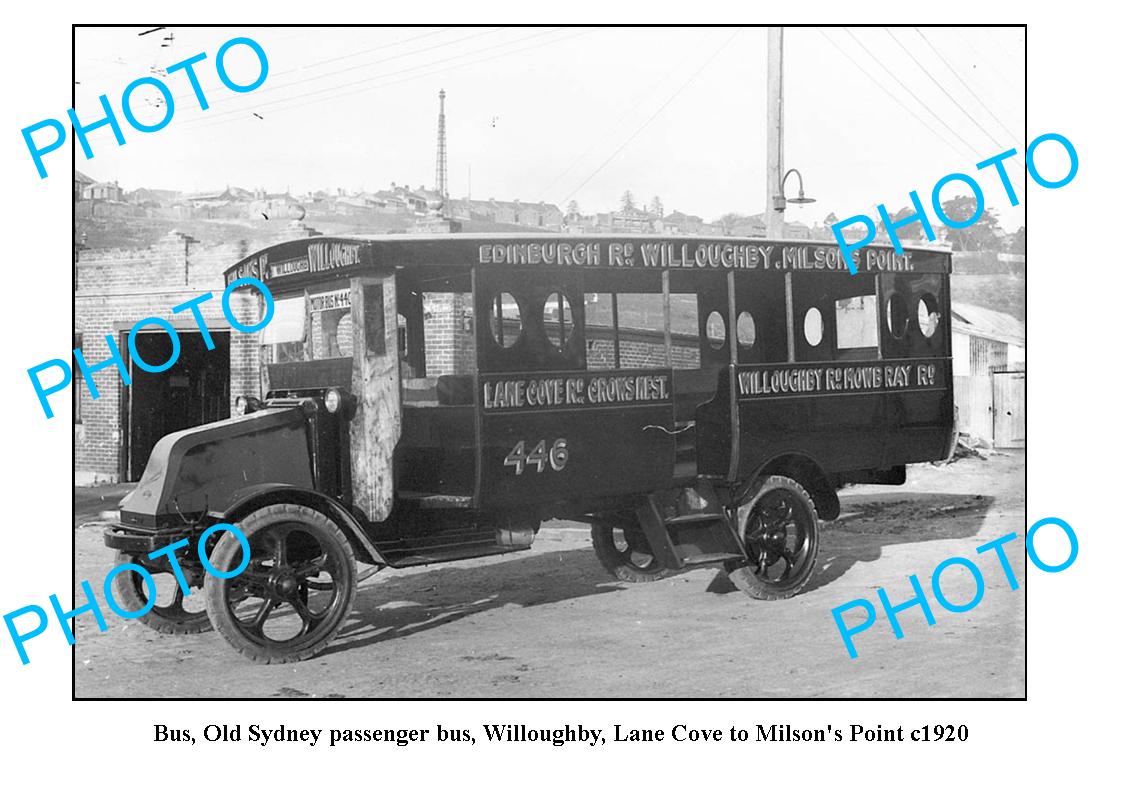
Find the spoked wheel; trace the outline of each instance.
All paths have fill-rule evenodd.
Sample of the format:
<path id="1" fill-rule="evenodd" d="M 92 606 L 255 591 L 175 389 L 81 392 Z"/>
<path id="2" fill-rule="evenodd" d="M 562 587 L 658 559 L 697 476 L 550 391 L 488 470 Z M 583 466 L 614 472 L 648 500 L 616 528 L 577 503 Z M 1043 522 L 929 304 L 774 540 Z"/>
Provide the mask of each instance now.
<path id="1" fill-rule="evenodd" d="M 206 612 L 201 582 L 192 590 L 191 594 L 185 596 L 174 574 L 169 572 L 151 572 L 156 587 L 156 601 L 151 609 L 137 618 L 139 622 L 161 633 L 174 635 L 202 633 L 211 629 L 211 624 Z M 143 576 L 133 571 L 127 570 L 114 578 L 113 589 L 120 607 L 129 613 L 144 609 L 150 596 Z M 115 564 L 132 563 L 149 569 L 144 559 L 119 550 Z"/>
<path id="2" fill-rule="evenodd" d="M 608 572 L 620 580 L 630 582 L 648 582 L 658 580 L 666 575 L 667 571 L 654 555 L 642 530 L 636 528 L 624 529 L 614 528 L 609 524 L 599 523 L 592 526 L 592 539 L 594 550 L 599 560 Z"/>
<path id="3" fill-rule="evenodd" d="M 245 656 L 259 663 L 282 663 L 304 660 L 318 653 L 333 639 L 349 613 L 356 589 L 355 560 L 350 544 L 338 526 L 326 516 L 310 508 L 292 504 L 277 504 L 257 510 L 237 524 L 250 543 L 250 563 L 240 575 L 226 580 L 206 575 L 206 605 L 211 621 L 227 641 Z M 234 571 L 243 561 L 243 549 L 235 535 L 226 532 L 215 547 L 210 560 L 215 569 L 224 572 Z"/>
<path id="4" fill-rule="evenodd" d="M 747 552 L 747 559 L 726 563 L 730 578 L 738 588 L 757 599 L 774 600 L 791 597 L 801 590 L 813 573 L 819 545 L 819 519 L 812 499 L 797 481 L 783 476 L 771 476 L 762 482 L 749 500 L 737 509 L 738 529 Z"/>

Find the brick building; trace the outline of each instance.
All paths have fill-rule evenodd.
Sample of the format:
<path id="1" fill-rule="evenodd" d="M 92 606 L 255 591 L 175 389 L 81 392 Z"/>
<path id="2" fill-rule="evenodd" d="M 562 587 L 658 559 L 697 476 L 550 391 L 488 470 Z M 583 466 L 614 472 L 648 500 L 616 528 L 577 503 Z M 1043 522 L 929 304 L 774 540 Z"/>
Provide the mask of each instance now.
<path id="1" fill-rule="evenodd" d="M 155 441 L 172 431 L 228 417 L 234 396 L 261 393 L 258 336 L 233 331 L 222 313 L 223 271 L 251 251 L 281 240 L 317 234 L 301 224 L 279 227 L 274 239 L 207 246 L 174 231 L 146 250 L 81 250 L 76 264 L 74 344 L 92 367 L 110 357 L 107 335 L 114 339 L 129 371 L 132 385 L 125 385 L 116 367 L 110 366 L 92 375 L 99 398 L 95 400 L 77 368 L 73 385 L 76 483 L 138 479 Z M 149 317 L 166 318 L 176 330 L 181 349 L 175 366 L 161 373 L 147 373 L 131 362 L 127 336 L 136 322 Z M 136 335 L 137 354 L 148 363 L 159 364 L 170 358 L 171 338 L 158 326 L 146 325 Z M 209 352 L 190 312 L 172 313 L 171 308 L 208 292 L 214 297 L 199 307 L 216 346 Z M 259 316 L 258 298 L 241 290 L 230 304 L 240 322 L 251 323 Z"/>

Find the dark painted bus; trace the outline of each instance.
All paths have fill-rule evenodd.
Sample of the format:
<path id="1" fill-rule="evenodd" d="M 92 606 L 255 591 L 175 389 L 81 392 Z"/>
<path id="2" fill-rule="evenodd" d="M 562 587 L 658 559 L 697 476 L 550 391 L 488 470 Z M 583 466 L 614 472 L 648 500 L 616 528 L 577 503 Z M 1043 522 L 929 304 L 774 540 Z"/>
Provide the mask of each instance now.
<path id="1" fill-rule="evenodd" d="M 250 542 L 250 564 L 237 578 L 216 579 L 196 559 L 180 559 L 191 588 L 205 587 L 205 611 L 186 609 L 179 588 L 143 619 L 162 632 L 196 632 L 214 626 L 242 653 L 263 663 L 305 659 L 328 645 L 352 607 L 357 560 L 377 568 L 402 567 L 527 549 L 543 521 L 558 518 L 588 523 L 597 557 L 615 578 L 642 582 L 697 565 L 724 566 L 738 588 L 765 601 L 794 596 L 814 574 L 821 522 L 839 516 L 838 487 L 850 483 L 904 484 L 907 463 L 944 459 L 954 441 L 948 251 L 870 246 L 855 254 L 858 274 L 849 273 L 837 247 L 810 241 L 672 237 L 454 234 L 437 236 L 320 237 L 281 243 L 247 257 L 226 271 L 226 282 L 252 276 L 269 287 L 275 315 L 261 334 L 262 394 L 237 398 L 236 417 L 169 435 L 157 444 L 139 485 L 122 503 L 121 519 L 105 536 L 121 559 L 159 568 L 144 555 L 178 537 L 196 538 L 215 522 L 234 523 Z M 207 554 L 218 571 L 233 571 L 243 558 L 240 540 L 226 532 Z M 117 584 L 123 606 L 146 603 L 143 578 Z"/>

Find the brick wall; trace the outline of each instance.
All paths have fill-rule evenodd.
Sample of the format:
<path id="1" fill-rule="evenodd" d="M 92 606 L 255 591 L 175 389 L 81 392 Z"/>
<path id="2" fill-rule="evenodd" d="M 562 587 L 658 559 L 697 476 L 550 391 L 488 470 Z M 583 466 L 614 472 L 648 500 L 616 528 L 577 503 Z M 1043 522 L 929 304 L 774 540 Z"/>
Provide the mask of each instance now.
<path id="1" fill-rule="evenodd" d="M 230 330 L 230 402 L 239 394 L 260 394 L 259 337 L 231 330 L 222 312 L 223 271 L 246 254 L 276 242 L 316 233 L 299 225 L 279 227 L 273 237 L 206 247 L 184 235 L 173 231 L 151 247 L 138 250 L 114 249 L 83 250 L 76 267 L 75 302 L 75 332 L 81 335 L 83 356 L 91 366 L 108 359 L 111 353 L 105 336 L 112 335 L 127 362 L 128 352 L 121 335 L 146 316 L 170 320 L 177 330 L 198 331 L 190 312 L 173 314 L 170 308 L 210 291 L 214 297 L 199 307 L 208 328 L 217 331 Z M 79 411 L 75 426 L 75 483 L 117 480 L 123 466 L 122 451 L 122 383 L 118 369 L 112 365 L 92 375 L 99 397 L 95 401 L 81 374 L 76 371 L 72 388 L 79 391 Z M 258 297 L 252 292 L 240 291 L 232 298 L 231 308 L 237 321 L 250 324 L 259 317 Z"/>

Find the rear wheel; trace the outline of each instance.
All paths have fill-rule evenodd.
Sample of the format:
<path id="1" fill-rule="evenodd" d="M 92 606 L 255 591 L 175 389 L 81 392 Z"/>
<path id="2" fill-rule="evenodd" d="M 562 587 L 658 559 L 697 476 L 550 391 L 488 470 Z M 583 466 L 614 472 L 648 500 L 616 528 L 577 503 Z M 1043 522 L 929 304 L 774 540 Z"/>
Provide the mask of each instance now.
<path id="1" fill-rule="evenodd" d="M 355 560 L 351 546 L 340 528 L 324 514 L 298 504 L 277 504 L 257 510 L 237 524 L 250 544 L 250 560 L 244 571 L 232 579 L 220 579 L 209 573 L 206 578 L 207 612 L 218 632 L 243 655 L 259 663 L 286 663 L 310 658 L 327 646 L 336 635 L 350 611 L 356 589 Z M 235 570 L 243 562 L 244 551 L 237 537 L 226 532 L 216 545 L 210 559 L 214 568 L 222 573 Z"/>
<path id="2" fill-rule="evenodd" d="M 149 570 L 156 587 L 156 600 L 151 609 L 137 617 L 139 622 L 161 633 L 174 635 L 202 633 L 211 629 L 211 624 L 206 611 L 201 582 L 197 585 L 190 595 L 185 595 L 173 572 L 153 572 L 145 560 L 119 550 L 115 564 L 133 563 Z M 127 612 L 135 613 L 144 609 L 150 597 L 143 577 L 135 571 L 126 570 L 114 579 L 113 590 L 120 608 Z"/>
<path id="3" fill-rule="evenodd" d="M 620 529 L 604 523 L 599 523 L 592 526 L 592 543 L 598 559 L 608 572 L 620 580 L 630 582 L 651 582 L 662 578 L 667 574 L 667 570 L 654 555 L 644 533 L 639 529 Z"/>
<path id="4" fill-rule="evenodd" d="M 737 508 L 737 527 L 747 554 L 747 559 L 726 563 L 729 577 L 738 588 L 756 599 L 767 600 L 785 599 L 798 593 L 812 576 L 819 546 L 819 519 L 812 498 L 796 480 L 782 476 L 771 476 L 759 483 L 744 503 Z"/>

